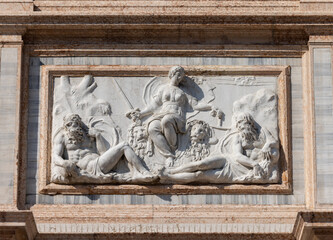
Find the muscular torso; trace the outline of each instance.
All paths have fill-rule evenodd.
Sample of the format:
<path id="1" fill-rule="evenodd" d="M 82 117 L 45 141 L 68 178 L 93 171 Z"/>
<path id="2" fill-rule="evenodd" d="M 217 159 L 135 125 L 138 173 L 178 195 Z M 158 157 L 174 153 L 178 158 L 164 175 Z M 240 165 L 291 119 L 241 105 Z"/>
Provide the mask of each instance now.
<path id="1" fill-rule="evenodd" d="M 183 107 L 186 102 L 186 95 L 179 87 L 167 85 L 161 88 L 158 94 L 161 96 L 158 96 L 162 104 L 162 112 L 179 113 Z"/>
<path id="2" fill-rule="evenodd" d="M 77 163 L 80 162 L 80 165 L 86 165 L 86 162 L 88 162 L 93 159 L 95 159 L 99 156 L 96 152 L 95 143 L 87 136 L 86 135 L 83 142 L 74 144 L 75 143 L 70 143 L 67 137 L 65 135 L 65 147 L 67 151 L 68 155 L 68 159 Z"/>
<path id="3" fill-rule="evenodd" d="M 261 149 L 264 145 L 263 141 L 259 138 L 259 139 L 253 142 L 249 141 L 241 140 L 242 147 L 243 151 L 243 154 L 252 159 L 253 160 L 257 159 L 260 151 Z"/>

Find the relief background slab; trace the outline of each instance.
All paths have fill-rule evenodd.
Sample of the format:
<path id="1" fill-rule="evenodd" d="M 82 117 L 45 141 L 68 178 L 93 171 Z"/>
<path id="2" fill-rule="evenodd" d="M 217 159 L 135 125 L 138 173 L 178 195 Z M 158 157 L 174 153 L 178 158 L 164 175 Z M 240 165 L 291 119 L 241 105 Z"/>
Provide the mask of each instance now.
<path id="1" fill-rule="evenodd" d="M 247 63 L 250 65 L 264 65 L 263 59 L 258 58 L 257 60 L 252 58 L 140 58 L 119 58 L 113 57 L 115 58 L 44 58 L 43 60 L 46 65 L 61 65 L 72 64 L 69 62 L 73 61 L 75 65 L 79 65 L 91 63 L 97 64 L 109 64 L 123 63 L 128 60 L 128 64 L 141 64 L 139 63 L 133 63 L 133 61 L 140 61 L 145 63 L 150 60 L 153 64 L 159 64 L 157 65 L 166 64 L 178 64 L 182 65 L 195 64 L 201 64 L 205 63 L 209 65 L 216 63 L 226 65 L 241 65 Z M 34 101 L 38 100 L 37 93 L 39 96 L 39 87 L 40 75 L 39 58 L 33 58 L 30 63 L 31 63 L 30 72 L 30 93 L 36 93 L 30 96 L 30 101 L 32 101 L 35 95 Z M 294 82 L 300 81 L 300 61 L 296 59 L 266 59 L 268 65 L 291 65 L 292 81 L 292 87 Z M 33 180 L 29 180 L 29 175 L 31 178 L 31 174 L 28 174 L 28 184 L 33 187 L 28 187 L 28 195 L 31 199 L 35 198 L 32 195 L 35 190 L 33 189 L 34 183 L 33 185 Z M 263 200 L 266 202 L 278 201 L 278 196 L 271 195 L 273 197 L 269 197 L 270 195 L 263 195 L 265 196 L 257 195 L 271 200 Z M 210 199 L 219 199 L 222 203 L 222 196 L 218 194 L 218 195 L 206 196 Z M 39 112 L 38 114 L 37 106 L 31 106 L 30 108 L 36 107 L 35 110 L 37 114 L 35 116 L 35 120 L 38 120 Z M 152 198 L 158 197 L 155 195 L 151 195 L 147 196 L 136 196 L 139 198 L 146 198 L 150 196 Z M 28 161 L 32 166 L 33 162 L 33 158 L 37 158 L 31 155 Z M 120 195 L 118 197 L 124 199 L 119 201 L 121 202 L 125 200 L 129 195 L 124 195 L 122 198 Z M 34 122 L 30 121 L 29 129 L 31 134 L 33 129 L 32 130 L 31 125 Z M 31 121 L 32 113 L 31 108 L 28 113 Z M 34 141 L 29 141 L 30 149 L 33 145 Z M 41 199 L 50 197 L 39 195 L 39 196 Z M 250 195 L 253 199 L 257 199 L 256 195 Z M 223 198 L 228 200 L 228 195 L 224 195 Z M 33 83 L 36 84 L 34 89 L 32 85 Z M 92 196 L 99 196 L 97 195 L 93 195 L 89 198 L 95 198 Z M 80 198 L 84 198 L 84 196 L 76 196 Z M 167 202 L 172 202 L 170 196 L 170 201 L 167 200 Z M 230 195 L 235 196 L 243 196 L 241 195 Z M 185 197 L 191 199 L 191 196 Z M 296 96 L 292 94 L 292 98 Z M 35 137 L 35 141 L 39 139 Z M 34 147 L 38 147 L 37 143 Z M 204 196 L 206 195 L 202 195 L 201 200 Z M 35 67 L 32 66 L 36 63 Z M 288 195 L 291 197 L 294 195 Z M 253 201 L 257 203 L 257 200 Z M 137 198 L 133 196 L 132 198 Z M 177 196 L 172 196 L 173 198 Z M 55 197 L 56 199 L 60 197 Z M 37 162 L 37 159 L 34 160 Z M 110 195 L 109 198 L 112 198 Z M 296 138 L 294 141 L 298 139 Z M 39 151 L 35 151 L 36 153 Z M 116 197 L 117 195 L 113 196 Z"/>

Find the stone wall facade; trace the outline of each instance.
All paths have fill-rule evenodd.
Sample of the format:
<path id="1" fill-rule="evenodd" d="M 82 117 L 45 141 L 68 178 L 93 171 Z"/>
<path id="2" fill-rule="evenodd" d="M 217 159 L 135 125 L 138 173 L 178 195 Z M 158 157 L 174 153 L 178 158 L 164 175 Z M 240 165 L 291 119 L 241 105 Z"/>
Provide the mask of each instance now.
<path id="1" fill-rule="evenodd" d="M 333 186 L 331 180 L 333 121 L 332 100 L 333 4 L 328 1 L 291 0 L 281 1 L 215 1 L 211 0 L 167 1 L 72 1 L 18 0 L 0 2 L 0 207 L 0 239 L 168 239 L 223 238 L 230 239 L 329 239 L 333 236 L 332 227 Z M 192 79 L 198 92 L 193 93 L 177 86 L 168 88 L 183 94 L 194 109 L 205 101 L 206 107 L 200 109 L 193 119 L 205 121 L 214 131 L 209 137 L 223 145 L 235 128 L 236 118 L 235 111 L 243 108 L 234 103 L 242 103 L 244 95 L 253 100 L 253 94 L 263 88 L 272 90 L 276 97 L 275 107 L 270 115 L 276 118 L 262 117 L 267 107 L 266 102 L 252 111 L 259 136 L 265 126 L 277 140 L 269 146 L 269 160 L 275 147 L 279 152 L 278 160 L 273 167 L 277 173 L 275 178 L 264 177 L 265 165 L 256 166 L 246 165 L 245 178 L 232 177 L 222 180 L 188 180 L 192 172 L 200 176 L 219 170 L 218 177 L 224 176 L 226 165 L 216 167 L 210 162 L 189 171 L 186 164 L 195 165 L 187 158 L 181 159 L 189 145 L 181 153 L 180 146 L 185 140 L 178 140 L 171 168 L 163 165 L 166 158 L 152 135 L 148 135 L 155 149 L 153 160 L 145 160 L 143 168 L 150 171 L 154 176 L 135 178 L 128 155 L 121 158 L 115 167 L 97 177 L 84 175 L 86 168 L 74 166 L 80 179 L 66 173 L 64 182 L 53 181 L 55 158 L 60 157 L 64 160 L 77 157 L 65 140 L 60 141 L 63 147 L 61 153 L 55 154 L 57 133 L 63 130 L 63 116 L 57 106 L 63 107 L 69 95 L 73 95 L 74 113 L 89 116 L 87 108 L 97 101 L 97 110 L 103 113 L 119 134 L 119 142 L 126 142 L 127 126 L 131 126 L 134 114 L 144 113 L 144 101 L 156 99 L 162 87 L 153 89 L 154 79 L 162 83 L 168 79 L 168 71 L 174 66 L 183 66 L 187 79 Z M 91 75 L 91 81 L 87 87 L 95 95 L 83 104 L 83 97 L 74 98 L 80 82 Z M 65 78 L 73 87 L 60 91 L 56 89 Z M 119 177 L 113 182 L 96 182 L 112 175 Z M 235 150 L 221 161 L 235 160 Z M 129 168 L 129 183 L 120 177 Z M 151 120 L 142 118 L 143 125 L 148 129 Z M 89 139 L 93 142 L 98 138 L 87 131 Z M 242 155 L 246 156 L 247 145 L 242 143 Z M 173 106 L 183 107 L 182 102 L 174 100 Z M 152 86 L 153 94 L 148 96 L 146 89 Z M 167 128 L 160 133 L 168 140 Z M 177 130 L 177 137 L 188 136 Z M 95 121 L 87 130 L 91 129 L 101 121 Z M 212 152 L 218 144 L 210 142 Z M 203 82 L 211 84 L 206 89 Z M 124 116 L 130 109 L 132 115 Z M 215 111 L 211 117 L 207 111 Z M 98 159 L 102 158 L 102 153 L 98 152 Z M 158 110 L 152 110 L 155 117 Z"/>

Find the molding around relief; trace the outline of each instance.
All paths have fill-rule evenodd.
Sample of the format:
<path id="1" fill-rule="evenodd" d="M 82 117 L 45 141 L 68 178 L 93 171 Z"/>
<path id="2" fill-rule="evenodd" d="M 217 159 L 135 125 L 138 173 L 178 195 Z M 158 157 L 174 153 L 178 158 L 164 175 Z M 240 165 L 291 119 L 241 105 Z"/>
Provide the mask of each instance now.
<path id="1" fill-rule="evenodd" d="M 237 44 L 209 45 L 200 44 L 200 46 L 184 44 L 140 44 L 114 44 L 110 45 L 106 44 L 87 44 L 83 43 L 64 47 L 64 45 L 42 43 L 37 45 L 27 44 L 25 46 L 31 56 L 42 57 L 53 57 L 57 56 L 61 57 L 66 56 L 118 56 L 139 56 L 154 57 L 159 56 L 190 57 L 194 57 L 198 56 L 203 57 L 216 57 L 220 56 L 231 57 L 261 57 L 265 56 L 274 57 L 301 57 L 308 49 L 308 47 L 304 45 L 282 45 L 278 46 L 264 45 L 241 45 Z"/>
<path id="2" fill-rule="evenodd" d="M 88 74 L 95 76 L 164 76 L 168 73 L 170 66 L 105 66 L 57 66 L 47 65 L 41 67 L 41 102 L 40 111 L 41 115 L 40 136 L 40 149 L 38 190 L 42 194 L 152 194 L 219 194 L 223 193 L 236 194 L 292 194 L 292 188 L 291 130 L 290 97 L 290 66 L 184 66 L 188 75 L 231 75 L 240 76 L 244 75 L 261 76 L 277 76 L 278 100 L 278 127 L 279 125 L 281 176 L 280 183 L 276 184 L 253 184 L 249 185 L 235 184 L 219 184 L 203 185 L 199 186 L 195 185 L 86 185 L 62 185 L 50 183 L 51 149 L 51 136 L 53 96 L 53 78 L 63 75 L 76 76 L 82 76 Z"/>

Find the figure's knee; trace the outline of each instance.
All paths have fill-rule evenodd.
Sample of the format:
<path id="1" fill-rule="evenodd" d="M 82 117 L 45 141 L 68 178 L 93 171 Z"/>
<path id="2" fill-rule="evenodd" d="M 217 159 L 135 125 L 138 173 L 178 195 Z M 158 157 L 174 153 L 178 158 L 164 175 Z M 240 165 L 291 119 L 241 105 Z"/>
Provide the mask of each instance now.
<path id="1" fill-rule="evenodd" d="M 159 121 L 154 121 L 150 123 L 148 127 L 148 131 L 147 129 L 149 135 L 151 136 L 161 132 L 161 122 Z"/>
<path id="2" fill-rule="evenodd" d="M 166 127 L 173 126 L 174 122 L 174 120 L 172 116 L 167 115 L 163 117 L 161 121 L 161 124 L 163 128 Z"/>
<path id="3" fill-rule="evenodd" d="M 115 147 L 115 148 L 122 149 L 127 147 L 130 145 L 128 143 L 123 141 L 123 142 L 118 143 Z"/>
<path id="4" fill-rule="evenodd" d="M 203 171 L 198 171 L 196 172 L 195 173 L 195 178 L 197 179 L 203 177 L 204 174 Z"/>
<path id="5" fill-rule="evenodd" d="M 199 170 L 205 170 L 209 167 L 209 163 L 202 161 L 196 163 L 199 164 L 197 166 Z"/>

